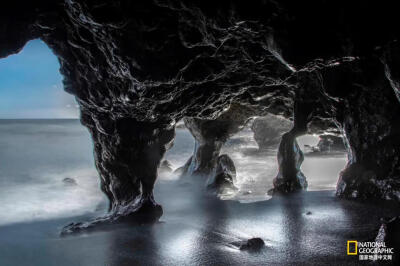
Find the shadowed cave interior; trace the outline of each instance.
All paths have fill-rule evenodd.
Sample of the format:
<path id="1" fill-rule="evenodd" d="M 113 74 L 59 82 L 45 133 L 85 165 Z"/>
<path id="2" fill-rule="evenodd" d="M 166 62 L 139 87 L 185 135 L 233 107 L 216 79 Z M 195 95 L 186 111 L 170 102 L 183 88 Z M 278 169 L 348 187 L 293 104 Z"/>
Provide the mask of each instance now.
<path id="1" fill-rule="evenodd" d="M 196 140 L 193 155 L 175 172 L 185 178 L 194 178 L 210 190 L 220 194 L 224 188 L 235 190 L 236 168 L 229 154 L 220 153 L 223 145 L 250 122 L 260 150 L 279 144 L 277 158 L 278 172 L 269 195 L 285 195 L 308 189 L 307 177 L 299 169 L 305 157 L 296 139 L 307 134 L 324 135 L 316 147 L 309 147 L 314 152 L 323 152 L 339 146 L 341 136 L 345 144 L 337 149 L 347 150 L 348 164 L 337 178 L 336 197 L 369 200 L 400 201 L 400 124 L 398 120 L 400 95 L 399 76 L 399 45 L 393 4 L 380 5 L 375 2 L 309 1 L 300 4 L 293 1 L 254 1 L 251 6 L 240 1 L 164 1 L 58 1 L 32 1 L 21 6 L 16 3 L 7 2 L 0 12 L 0 57 L 6 57 L 19 52 L 28 41 L 39 38 L 47 44 L 58 58 L 65 91 L 75 96 L 81 112 L 80 122 L 89 130 L 93 142 L 96 167 L 100 177 L 101 189 L 109 200 L 109 214 L 90 221 L 73 223 L 63 228 L 62 235 L 121 222 L 156 222 L 163 214 L 162 206 L 154 199 L 153 191 L 160 167 L 167 166 L 162 157 L 173 146 L 177 122 L 181 120 Z M 377 13 L 389 14 L 380 20 L 369 20 Z M 269 116 L 279 121 L 268 119 L 266 125 L 261 121 Z M 260 131 L 273 137 L 263 139 Z M 357 12 L 362 5 L 363 13 Z"/>

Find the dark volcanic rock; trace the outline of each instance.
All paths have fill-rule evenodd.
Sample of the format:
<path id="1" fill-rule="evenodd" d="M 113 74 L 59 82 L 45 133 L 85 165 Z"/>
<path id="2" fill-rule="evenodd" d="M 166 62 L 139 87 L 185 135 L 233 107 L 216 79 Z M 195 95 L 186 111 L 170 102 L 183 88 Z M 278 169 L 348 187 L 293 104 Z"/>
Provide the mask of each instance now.
<path id="1" fill-rule="evenodd" d="M 229 137 L 238 132 L 243 128 L 253 112 L 253 110 L 237 105 L 232 105 L 229 109 L 224 112 L 221 116 L 214 120 L 203 120 L 195 118 L 185 118 L 185 124 L 195 139 L 195 147 L 193 155 L 182 170 L 183 175 L 203 175 L 209 177 L 216 169 L 221 148 L 223 144 L 227 141 Z"/>
<path id="2" fill-rule="evenodd" d="M 74 186 L 78 185 L 77 184 L 76 180 L 72 178 L 66 177 L 68 178 L 64 178 L 62 181 L 65 185 Z"/>
<path id="3" fill-rule="evenodd" d="M 343 138 L 341 137 L 336 136 L 332 135 L 323 135 L 319 136 L 320 139 L 317 145 L 318 151 L 322 152 L 341 151 L 346 151 L 346 148 L 343 141 Z"/>
<path id="4" fill-rule="evenodd" d="M 214 191 L 218 194 L 223 193 L 227 190 L 237 190 L 237 188 L 233 185 L 236 180 L 236 169 L 232 160 L 228 155 L 224 154 L 219 156 L 217 161 L 217 165 L 214 176 L 210 177 L 207 184 L 207 188 L 212 191 Z"/>
<path id="5" fill-rule="evenodd" d="M 400 103 L 400 48 L 400 44 L 398 40 L 396 40 L 391 42 L 387 45 L 384 53 L 383 60 L 385 68 L 385 74 L 387 79 L 389 80 L 390 84 L 394 91 Z"/>
<path id="6" fill-rule="evenodd" d="M 109 200 L 109 214 L 89 222 L 72 224 L 63 229 L 63 234 L 77 232 L 101 225 L 106 225 L 118 222 L 155 222 L 162 214 L 162 207 L 155 202 L 153 195 L 153 189 L 157 174 L 157 170 L 164 154 L 171 145 L 175 135 L 174 127 L 167 127 L 163 128 L 158 124 L 147 122 L 141 122 L 131 119 L 116 119 L 105 117 L 88 116 L 83 110 L 80 120 L 88 127 L 94 141 L 96 166 L 101 176 L 101 188 Z"/>
<path id="7" fill-rule="evenodd" d="M 337 119 L 343 126 L 346 144 L 349 148 L 348 161 L 346 168 L 342 172 L 337 185 L 337 195 L 344 197 L 369 198 L 378 198 L 400 200 L 400 140 L 399 136 L 400 130 L 400 124 L 397 117 L 400 112 L 400 105 L 384 73 L 373 60 L 367 62 L 362 61 L 343 64 L 341 71 L 326 70 L 323 72 L 325 89 L 336 95 L 333 89 L 339 86 L 346 89 L 346 94 L 342 96 L 343 101 L 336 104 L 337 108 L 341 107 L 340 114 Z"/>
<path id="8" fill-rule="evenodd" d="M 159 170 L 159 171 L 163 172 L 167 172 L 168 173 L 173 171 L 173 167 L 171 163 L 167 160 L 163 160 L 160 165 Z"/>
<path id="9" fill-rule="evenodd" d="M 309 147 L 312 153 L 321 153 L 340 152 L 345 152 L 347 151 L 343 141 L 343 139 L 344 138 L 333 135 L 320 135 L 319 137 L 320 139 L 317 145 Z"/>
<path id="10" fill-rule="evenodd" d="M 283 135 L 278 150 L 278 157 L 279 171 L 277 176 L 273 181 L 274 187 L 270 193 L 287 193 L 299 191 L 307 189 L 308 184 L 305 177 L 300 168 L 304 158 L 304 156 L 296 140 L 296 137 L 303 135 L 307 133 L 307 126 L 311 120 L 311 115 L 312 110 L 309 104 L 311 98 L 310 96 L 307 100 L 303 98 L 305 92 L 303 90 L 299 92 L 297 101 L 294 110 L 294 123 L 291 130 Z"/>
<path id="11" fill-rule="evenodd" d="M 223 154 L 218 157 L 216 172 L 216 174 L 225 173 L 230 175 L 233 179 L 233 181 L 236 181 L 236 169 L 233 161 L 227 154 Z"/>
<path id="12" fill-rule="evenodd" d="M 94 142 L 96 164 L 99 171 L 103 190 L 110 200 L 110 214 L 107 221 L 118 221 L 118 217 L 133 217 L 135 213 L 147 213 L 154 218 L 162 214 L 161 207 L 155 203 L 152 192 L 158 166 L 167 147 L 174 137 L 173 131 L 174 123 L 186 117 L 186 124 L 196 139 L 196 150 L 183 172 L 208 174 L 214 171 L 221 146 L 229 136 L 240 129 L 250 114 L 236 117 L 226 110 L 238 106 L 254 111 L 250 116 L 270 113 L 293 119 L 294 127 L 283 136 L 279 150 L 279 174 L 274 182 L 276 190 L 288 192 L 306 188 L 306 182 L 298 167 L 303 159 L 295 138 L 307 133 L 342 131 L 349 151 L 349 162 L 338 183 L 337 195 L 344 197 L 379 198 L 400 200 L 400 151 L 399 56 L 398 8 L 395 1 L 333 0 L 291 1 L 287 0 L 223 1 L 207 1 L 111 0 L 91 1 L 40 0 L 36 1 L 5 1 L 0 10 L 0 59 L 19 52 L 29 40 L 40 38 L 50 47 L 59 60 L 65 90 L 75 96 L 81 109 L 83 124 L 89 128 Z M 379 19 L 371 19 L 383 14 Z"/>
<path id="13" fill-rule="evenodd" d="M 240 250 L 253 251 L 260 251 L 263 247 L 264 249 L 265 245 L 264 241 L 260 238 L 251 238 L 246 241 L 242 241 L 235 243 L 238 244 L 239 244 L 239 248 Z"/>
<path id="14" fill-rule="evenodd" d="M 396 263 L 400 262 L 400 256 L 398 252 L 400 248 L 400 216 L 399 216 L 388 219 L 383 219 L 382 218 L 383 222 L 381 226 L 375 239 L 376 242 L 384 242 L 387 248 L 394 248 L 393 261 L 394 262 Z"/>
<path id="15" fill-rule="evenodd" d="M 159 205 L 155 205 L 154 203 L 147 200 L 141 200 L 137 205 L 138 207 L 133 213 L 131 209 L 126 213 L 111 213 L 103 217 L 100 217 L 90 221 L 86 222 L 81 222 L 71 223 L 64 227 L 61 232 L 59 236 L 66 236 L 71 235 L 78 234 L 82 232 L 94 231 L 106 229 L 116 223 L 121 224 L 137 224 L 156 223 L 163 213 L 162 207 Z"/>
<path id="16" fill-rule="evenodd" d="M 300 167 L 304 159 L 304 155 L 292 134 L 290 132 L 283 135 L 281 143 L 279 147 L 278 154 L 279 172 L 277 177 L 273 180 L 274 187 L 273 192 L 289 193 L 295 191 L 303 190 L 307 189 L 308 184 L 304 175 L 301 171 Z"/>
<path id="17" fill-rule="evenodd" d="M 251 128 L 254 133 L 254 138 L 258 145 L 260 149 L 264 149 L 273 148 L 280 143 L 282 135 L 286 132 L 288 132 L 292 126 L 292 124 L 289 120 L 269 114 L 263 117 L 255 118 L 251 127 Z"/>

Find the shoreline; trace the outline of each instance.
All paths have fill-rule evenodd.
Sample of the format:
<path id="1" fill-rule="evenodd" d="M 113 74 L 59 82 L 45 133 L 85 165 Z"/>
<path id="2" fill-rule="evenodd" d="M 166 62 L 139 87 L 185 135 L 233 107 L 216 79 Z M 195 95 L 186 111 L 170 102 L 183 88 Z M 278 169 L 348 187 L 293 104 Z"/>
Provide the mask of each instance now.
<path id="1" fill-rule="evenodd" d="M 223 201 L 194 192 L 190 187 L 180 187 L 171 183 L 157 184 L 156 193 L 157 201 L 163 205 L 164 213 L 159 222 L 153 225 L 138 225 L 134 226 L 118 225 L 112 226 L 106 231 L 100 231 L 62 238 L 58 237 L 61 227 L 72 221 L 81 221 L 97 214 L 44 221 L 0 226 L 0 265 L 54 265 L 55 261 L 59 265 L 160 265 L 258 265 L 262 264 L 285 265 L 309 264 L 340 265 L 353 265 L 358 262 L 358 258 L 346 255 L 346 240 L 351 239 L 366 241 L 376 236 L 380 225 L 380 217 L 393 216 L 399 213 L 400 205 L 394 202 L 374 201 L 363 202 L 340 199 L 333 196 L 334 191 L 318 191 L 306 192 L 285 196 L 278 196 L 266 201 L 245 204 L 232 201 Z M 266 242 L 266 247 L 258 253 L 242 252 L 230 244 L 235 241 L 241 241 L 251 237 L 260 237 Z M 175 192 L 172 198 L 171 189 Z"/>

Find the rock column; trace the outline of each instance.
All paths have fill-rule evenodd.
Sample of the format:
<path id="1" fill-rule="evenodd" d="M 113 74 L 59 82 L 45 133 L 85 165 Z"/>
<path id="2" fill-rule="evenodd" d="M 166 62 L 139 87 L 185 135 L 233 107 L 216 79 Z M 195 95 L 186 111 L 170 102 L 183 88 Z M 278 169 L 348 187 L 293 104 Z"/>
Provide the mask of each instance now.
<path id="1" fill-rule="evenodd" d="M 92 113 L 82 108 L 81 122 L 89 129 L 92 136 L 94 147 L 95 162 L 101 179 L 101 189 L 107 196 L 109 200 L 109 215 L 87 223 L 71 224 L 64 229 L 64 233 L 72 232 L 98 224 L 103 224 L 113 222 L 156 222 L 163 212 L 161 206 L 154 201 L 153 190 L 157 175 L 157 170 L 164 154 L 173 141 L 175 135 L 174 128 L 162 123 L 140 122 L 130 118 L 117 118 L 106 114 Z"/>
<path id="2" fill-rule="evenodd" d="M 311 108 L 306 102 L 296 101 L 294 108 L 294 124 L 291 130 L 283 135 L 278 150 L 278 157 L 279 171 L 277 177 L 273 180 L 274 187 L 272 191 L 274 193 L 278 192 L 281 193 L 288 193 L 307 189 L 308 184 L 304 175 L 301 171 L 300 167 L 304 159 L 304 156 L 296 140 L 297 137 L 307 133 L 307 125 L 310 118 Z"/>
<path id="3" fill-rule="evenodd" d="M 185 124 L 195 139 L 195 148 L 192 156 L 185 165 L 182 172 L 182 175 L 198 175 L 209 176 L 215 172 L 220 154 L 220 151 L 224 143 L 233 135 L 243 129 L 243 128 L 251 115 L 249 110 L 242 106 L 238 105 L 231 105 L 230 109 L 214 120 L 205 120 L 194 118 L 185 118 L 184 120 Z"/>

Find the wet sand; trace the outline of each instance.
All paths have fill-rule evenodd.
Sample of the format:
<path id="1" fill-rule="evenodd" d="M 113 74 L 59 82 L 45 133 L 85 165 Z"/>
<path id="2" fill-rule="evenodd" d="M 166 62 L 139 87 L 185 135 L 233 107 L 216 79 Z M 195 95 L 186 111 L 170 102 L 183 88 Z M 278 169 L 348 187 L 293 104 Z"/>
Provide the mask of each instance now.
<path id="1" fill-rule="evenodd" d="M 368 240 L 375 237 L 380 224 L 380 217 L 399 215 L 400 205 L 381 201 L 374 201 L 367 203 L 339 199 L 334 196 L 334 191 L 311 191 L 283 197 L 274 197 L 270 200 L 245 204 L 234 201 L 222 201 L 200 193 L 195 193 L 192 186 L 179 185 L 175 182 L 158 182 L 156 190 L 157 201 L 163 205 L 164 213 L 159 223 L 150 225 L 113 226 L 110 230 L 60 238 L 58 234 L 63 226 L 70 222 L 89 218 L 101 213 L 91 213 L 84 216 L 10 225 L 0 227 L 0 265 L 123 265 L 355 265 L 359 263 L 358 256 L 346 256 L 346 240 Z M 229 243 L 259 236 L 266 242 L 266 247 L 260 252 L 241 251 Z"/>

